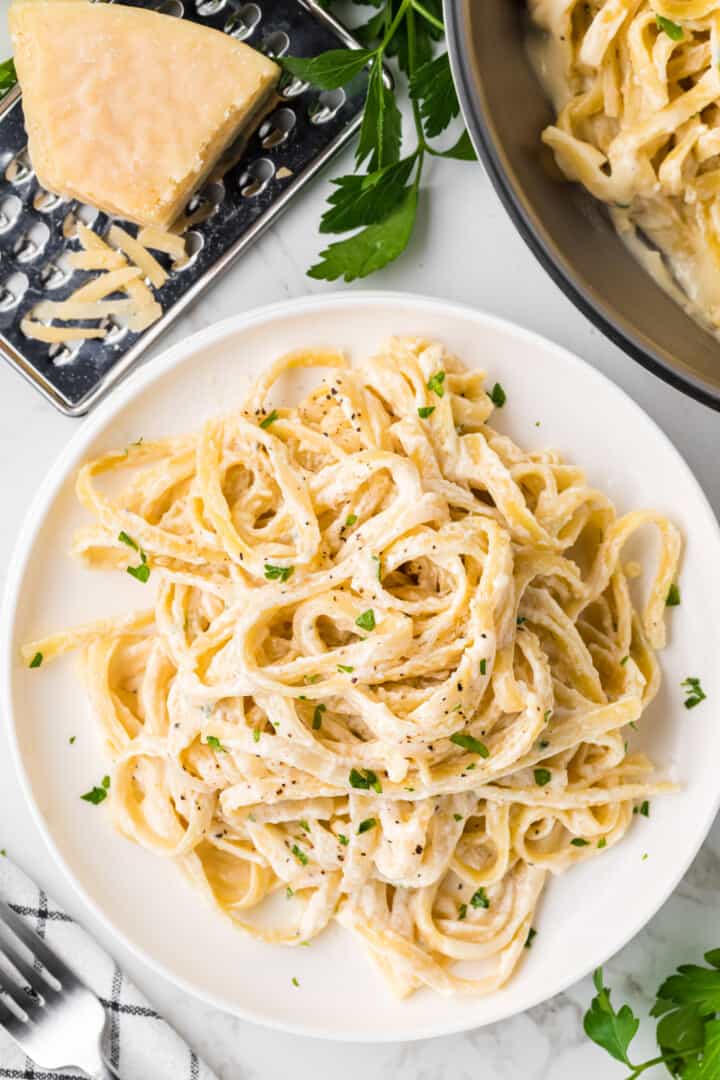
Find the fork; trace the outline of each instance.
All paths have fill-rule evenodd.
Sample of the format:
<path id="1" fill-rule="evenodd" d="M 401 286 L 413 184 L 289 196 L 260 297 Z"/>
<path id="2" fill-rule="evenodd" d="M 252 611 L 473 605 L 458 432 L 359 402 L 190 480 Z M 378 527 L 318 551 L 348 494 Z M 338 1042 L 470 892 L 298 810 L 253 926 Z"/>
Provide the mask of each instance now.
<path id="1" fill-rule="evenodd" d="M 117 1075 L 104 1060 L 101 1048 L 106 1021 L 105 1011 L 97 997 L 45 943 L 4 901 L 0 900 L 0 954 L 16 971 L 12 978 L 5 965 L 0 966 L 0 1026 L 40 1068 L 52 1070 L 68 1067 L 78 1069 L 94 1080 L 117 1080 Z"/>

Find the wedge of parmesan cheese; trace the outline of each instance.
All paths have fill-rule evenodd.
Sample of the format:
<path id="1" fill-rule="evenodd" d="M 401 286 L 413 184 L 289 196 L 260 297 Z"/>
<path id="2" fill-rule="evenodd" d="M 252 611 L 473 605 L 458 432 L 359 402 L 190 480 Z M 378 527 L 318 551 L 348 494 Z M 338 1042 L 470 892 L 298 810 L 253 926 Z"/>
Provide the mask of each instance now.
<path id="1" fill-rule="evenodd" d="M 279 77 L 279 66 L 252 48 L 217 30 L 186 20 L 145 9 L 85 0 L 12 0 L 9 20 L 33 167 L 41 184 L 52 192 L 87 202 L 111 214 L 143 225 L 170 226 L 224 151 L 242 131 L 253 127 L 264 113 Z"/>

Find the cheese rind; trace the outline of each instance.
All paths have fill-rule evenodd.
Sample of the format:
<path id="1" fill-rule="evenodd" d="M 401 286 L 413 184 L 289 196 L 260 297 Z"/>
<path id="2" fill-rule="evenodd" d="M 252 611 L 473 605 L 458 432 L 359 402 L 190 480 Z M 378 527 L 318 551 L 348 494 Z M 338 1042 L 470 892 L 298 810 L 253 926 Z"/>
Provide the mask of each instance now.
<path id="1" fill-rule="evenodd" d="M 31 162 L 41 184 L 50 191 L 87 202 L 109 213 L 143 225 L 170 226 L 226 148 L 247 125 L 259 117 L 279 78 L 279 66 L 248 46 L 216 30 L 186 20 L 140 8 L 81 0 L 12 0 L 9 17 L 16 66 L 21 86 Z"/>

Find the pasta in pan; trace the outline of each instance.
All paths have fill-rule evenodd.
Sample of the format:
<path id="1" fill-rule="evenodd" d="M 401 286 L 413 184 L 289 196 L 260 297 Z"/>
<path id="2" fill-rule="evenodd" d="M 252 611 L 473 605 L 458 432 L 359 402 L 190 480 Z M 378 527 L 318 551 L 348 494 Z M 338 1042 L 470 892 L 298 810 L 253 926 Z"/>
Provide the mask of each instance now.
<path id="1" fill-rule="evenodd" d="M 542 47 L 532 50 L 558 112 L 556 123 L 542 133 L 562 172 L 608 206 L 619 234 L 660 284 L 691 313 L 716 330 L 720 323 L 720 136 L 720 3 L 712 0 L 529 0 L 532 19 L 548 36 Z"/>
<path id="2" fill-rule="evenodd" d="M 395 338 L 359 368 L 333 350 L 303 350 L 282 358 L 258 381 L 240 409 L 190 435 L 134 444 L 91 461 L 78 473 L 77 494 L 93 521 L 76 536 L 75 552 L 95 567 L 125 571 L 156 592 L 154 605 L 27 644 L 25 660 L 37 666 L 76 648 L 82 648 L 88 695 L 114 761 L 108 801 L 121 834 L 175 863 L 239 928 L 270 943 L 304 945 L 335 919 L 360 938 L 398 996 L 425 986 L 442 993 L 490 993 L 509 979 L 532 935 L 533 917 L 547 879 L 620 842 L 642 800 L 671 788 L 625 740 L 658 689 L 666 597 L 676 574 L 681 544 L 676 527 L 650 510 L 618 517 L 609 499 L 555 453 L 523 450 L 489 423 L 503 388 L 486 391 L 484 371 L 467 368 L 438 343 Z M 642 613 L 635 610 L 622 550 L 628 537 L 647 524 L 659 533 L 659 559 Z M 314 375 L 316 386 L 295 406 L 270 405 L 277 380 L 294 367 Z"/>

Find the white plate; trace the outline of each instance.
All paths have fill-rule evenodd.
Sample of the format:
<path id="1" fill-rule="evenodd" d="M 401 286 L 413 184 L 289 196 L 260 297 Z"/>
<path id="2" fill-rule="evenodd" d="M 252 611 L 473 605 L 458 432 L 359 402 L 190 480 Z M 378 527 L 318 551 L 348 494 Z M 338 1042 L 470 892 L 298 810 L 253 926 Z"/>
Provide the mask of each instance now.
<path id="1" fill-rule="evenodd" d="M 40 490 L 19 538 L 3 610 L 3 692 L 20 776 L 48 845 L 88 904 L 125 943 L 158 970 L 190 992 L 244 1018 L 296 1032 L 341 1039 L 376 1040 L 414 1039 L 466 1029 L 505 1018 L 557 993 L 609 957 L 637 933 L 672 891 L 707 833 L 719 803 L 720 726 L 717 722 L 720 589 L 720 539 L 715 518 L 692 474 L 665 436 L 622 391 L 575 357 L 532 334 L 471 310 L 419 297 L 358 293 L 311 298 L 266 308 L 217 324 L 175 347 L 123 384 L 78 432 Z M 392 333 L 423 334 L 443 340 L 469 363 L 482 366 L 508 391 L 499 424 L 525 445 L 556 447 L 587 470 L 590 479 L 609 493 L 621 510 L 648 506 L 668 514 L 682 529 L 688 541 L 681 577 L 682 605 L 672 612 L 671 644 L 662 657 L 665 685 L 642 724 L 640 739 L 685 785 L 681 793 L 653 800 L 650 818 L 638 817 L 623 844 L 551 882 L 536 922 L 538 937 L 508 987 L 485 999 L 444 999 L 425 991 L 402 1003 L 393 1000 L 357 942 L 336 926 L 306 949 L 274 948 L 247 940 L 188 887 L 174 867 L 115 835 L 104 811 L 78 798 L 107 771 L 107 761 L 71 660 L 30 672 L 18 662 L 21 641 L 107 612 L 128 610 L 145 598 L 125 575 L 92 574 L 66 557 L 73 530 L 82 518 L 73 498 L 74 471 L 87 456 L 146 437 L 188 430 L 240 400 L 248 379 L 282 351 L 301 345 L 334 344 L 361 358 Z M 684 709 L 681 682 L 687 676 L 701 676 L 709 699 L 691 712 Z"/>

